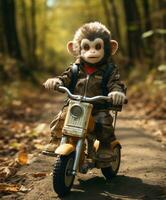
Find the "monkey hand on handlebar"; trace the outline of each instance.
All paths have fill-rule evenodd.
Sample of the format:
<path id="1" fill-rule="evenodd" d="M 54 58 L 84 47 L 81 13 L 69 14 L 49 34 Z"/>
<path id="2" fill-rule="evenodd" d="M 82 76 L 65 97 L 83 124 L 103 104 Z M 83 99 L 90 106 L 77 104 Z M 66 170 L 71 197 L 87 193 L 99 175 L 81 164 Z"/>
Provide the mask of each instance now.
<path id="1" fill-rule="evenodd" d="M 63 82 L 58 78 L 51 78 L 49 79 L 43 84 L 46 89 L 53 90 L 58 90 L 56 89 L 60 86 L 63 86 Z"/>

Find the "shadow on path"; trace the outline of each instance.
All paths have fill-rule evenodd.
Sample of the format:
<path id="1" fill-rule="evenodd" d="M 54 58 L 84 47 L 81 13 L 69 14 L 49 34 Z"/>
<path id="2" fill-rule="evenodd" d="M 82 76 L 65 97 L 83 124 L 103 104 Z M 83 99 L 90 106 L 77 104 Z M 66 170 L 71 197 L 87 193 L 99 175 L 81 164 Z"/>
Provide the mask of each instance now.
<path id="1" fill-rule="evenodd" d="M 113 200 L 128 199 L 126 198 L 132 199 L 153 200 L 162 200 L 166 199 L 166 193 L 164 196 L 164 188 L 158 185 L 153 185 L 147 184 L 142 182 L 142 180 L 138 178 L 120 175 L 119 175 L 110 182 L 106 181 L 105 180 L 104 178 L 100 177 L 96 177 L 86 180 L 79 180 L 80 184 L 74 186 L 75 191 L 71 191 L 71 192 L 68 197 L 62 198 L 68 200 L 73 199 L 77 199 L 82 200 L 80 199 L 93 200 L 104 200 L 108 199 Z"/>

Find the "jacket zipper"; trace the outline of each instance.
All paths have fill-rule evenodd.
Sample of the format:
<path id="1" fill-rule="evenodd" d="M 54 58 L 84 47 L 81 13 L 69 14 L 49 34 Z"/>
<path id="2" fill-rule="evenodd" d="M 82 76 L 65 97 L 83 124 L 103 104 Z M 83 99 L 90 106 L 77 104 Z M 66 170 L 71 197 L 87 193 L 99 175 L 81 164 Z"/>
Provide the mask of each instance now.
<path id="1" fill-rule="evenodd" d="M 88 84 L 90 77 L 89 73 L 86 78 L 86 80 L 84 92 L 84 96 L 85 98 L 87 94 Z"/>

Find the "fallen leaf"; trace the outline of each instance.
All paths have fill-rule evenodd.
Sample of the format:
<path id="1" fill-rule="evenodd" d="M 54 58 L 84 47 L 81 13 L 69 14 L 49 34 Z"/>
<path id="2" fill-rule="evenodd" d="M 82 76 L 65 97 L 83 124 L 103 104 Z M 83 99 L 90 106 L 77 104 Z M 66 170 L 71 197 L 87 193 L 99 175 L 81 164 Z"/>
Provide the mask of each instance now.
<path id="1" fill-rule="evenodd" d="M 34 145 L 36 149 L 41 150 L 45 149 L 44 148 L 44 145 L 40 144 L 36 144 Z"/>
<path id="2" fill-rule="evenodd" d="M 26 164 L 30 164 L 36 161 L 37 159 L 36 155 L 34 154 L 28 154 L 28 163 Z"/>
<path id="3" fill-rule="evenodd" d="M 38 134 L 39 134 L 45 131 L 47 127 L 48 126 L 44 123 L 42 123 L 38 125 L 34 130 L 35 133 Z"/>
<path id="4" fill-rule="evenodd" d="M 26 192 L 32 190 L 27 188 L 24 186 L 22 184 L 19 190 L 21 192 Z"/>
<path id="5" fill-rule="evenodd" d="M 13 100 L 12 103 L 12 105 L 17 106 L 19 106 L 23 103 L 21 101 L 17 100 Z"/>
<path id="6" fill-rule="evenodd" d="M 20 186 L 15 184 L 12 184 L 0 183 L 0 192 L 18 192 L 20 188 Z"/>
<path id="7" fill-rule="evenodd" d="M 28 155 L 27 151 L 25 147 L 22 147 L 20 151 L 19 150 L 17 159 L 19 163 L 19 164 L 24 165 L 28 164 Z"/>
<path id="8" fill-rule="evenodd" d="M 11 176 L 15 175 L 17 171 L 17 168 L 8 166 L 6 167 L 0 167 L 0 181 L 3 181 Z"/>
<path id="9" fill-rule="evenodd" d="M 0 163 L 7 161 L 7 158 L 5 157 L 0 157 Z"/>
<path id="10" fill-rule="evenodd" d="M 29 189 L 22 185 L 13 184 L 1 183 L 0 184 L 0 192 L 7 193 L 23 192 L 26 192 L 32 190 L 30 189 Z"/>
<path id="11" fill-rule="evenodd" d="M 20 166 L 18 162 L 19 161 L 14 160 L 10 161 L 10 162 L 8 166 L 11 167 L 16 168 Z"/>
<path id="12" fill-rule="evenodd" d="M 157 131 L 153 133 L 153 135 L 158 137 L 162 135 L 162 131 L 161 130 L 157 130 Z"/>
<path id="13" fill-rule="evenodd" d="M 9 145 L 10 147 L 18 150 L 20 148 L 21 144 L 19 142 L 15 141 L 16 142 L 11 142 Z"/>
<path id="14" fill-rule="evenodd" d="M 40 177 L 44 177 L 48 174 L 44 172 L 37 172 L 39 173 L 35 173 L 31 175 L 36 178 Z"/>

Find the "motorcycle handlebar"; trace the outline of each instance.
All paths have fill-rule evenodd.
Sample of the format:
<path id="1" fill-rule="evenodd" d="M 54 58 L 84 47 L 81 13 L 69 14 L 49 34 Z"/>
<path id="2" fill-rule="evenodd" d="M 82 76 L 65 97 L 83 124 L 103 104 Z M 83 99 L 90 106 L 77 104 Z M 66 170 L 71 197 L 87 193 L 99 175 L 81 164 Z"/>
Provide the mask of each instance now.
<path id="1" fill-rule="evenodd" d="M 106 96 L 102 96 L 88 97 L 83 96 L 79 95 L 75 95 L 70 92 L 69 89 L 63 86 L 60 86 L 56 89 L 61 92 L 66 92 L 71 99 L 81 101 L 87 102 L 91 103 L 89 102 L 94 102 L 99 100 L 103 100 L 110 101 L 110 97 Z M 128 100 L 127 101 L 127 97 L 124 102 L 124 104 L 127 104 Z"/>

